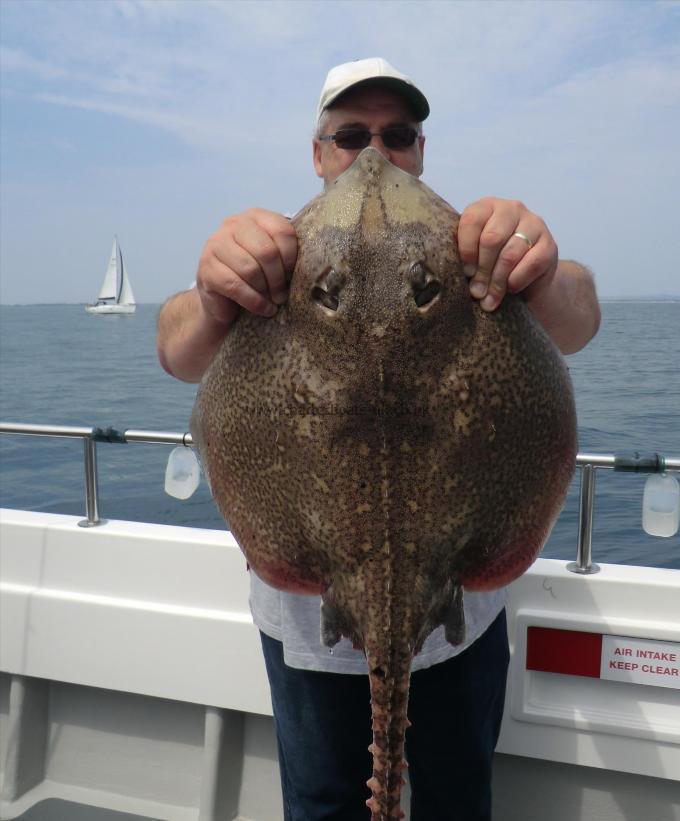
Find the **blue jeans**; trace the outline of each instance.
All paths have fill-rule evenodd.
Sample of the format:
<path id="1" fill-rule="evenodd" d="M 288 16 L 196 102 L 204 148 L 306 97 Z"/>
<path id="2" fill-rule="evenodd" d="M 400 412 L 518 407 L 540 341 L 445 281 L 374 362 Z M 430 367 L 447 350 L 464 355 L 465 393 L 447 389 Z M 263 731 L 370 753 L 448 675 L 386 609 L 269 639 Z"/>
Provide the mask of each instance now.
<path id="1" fill-rule="evenodd" d="M 489 821 L 491 817 L 491 777 L 492 757 L 500 730 L 509 657 L 505 610 L 476 642 L 455 658 L 411 674 L 408 716 L 412 724 L 406 733 L 406 754 L 412 793 L 410 821 Z M 264 655 L 270 684 L 277 735 L 285 821 L 368 821 L 371 815 L 364 803 L 371 793 L 365 784 L 373 768 L 367 748 L 372 741 L 368 676 L 327 673 L 290 668 L 283 662 L 283 644 L 261 633 Z"/>

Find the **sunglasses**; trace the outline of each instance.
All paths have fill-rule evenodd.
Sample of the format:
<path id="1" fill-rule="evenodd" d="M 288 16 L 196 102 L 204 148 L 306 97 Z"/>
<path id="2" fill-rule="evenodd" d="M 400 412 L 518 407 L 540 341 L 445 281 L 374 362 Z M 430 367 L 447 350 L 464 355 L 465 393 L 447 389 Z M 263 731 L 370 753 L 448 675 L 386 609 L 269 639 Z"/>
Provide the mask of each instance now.
<path id="1" fill-rule="evenodd" d="M 319 141 L 334 141 L 338 147 L 342 149 L 353 150 L 366 148 L 370 143 L 373 136 L 380 136 L 385 147 L 394 150 L 401 150 L 411 147 L 419 134 L 412 126 L 392 126 L 375 133 L 366 128 L 343 128 L 332 134 L 318 137 Z"/>

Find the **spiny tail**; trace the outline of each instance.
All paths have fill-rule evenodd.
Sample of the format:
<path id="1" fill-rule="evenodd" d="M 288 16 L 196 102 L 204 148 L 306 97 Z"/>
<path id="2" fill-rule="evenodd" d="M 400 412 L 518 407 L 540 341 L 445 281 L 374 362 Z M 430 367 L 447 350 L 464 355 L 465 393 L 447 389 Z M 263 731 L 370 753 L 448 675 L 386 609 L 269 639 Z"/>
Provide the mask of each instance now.
<path id="1" fill-rule="evenodd" d="M 399 660 L 392 659 L 381 662 L 378 656 L 367 651 L 371 697 L 373 741 L 368 750 L 373 754 L 373 775 L 367 783 L 373 795 L 366 803 L 371 811 L 371 821 L 395 821 L 404 817 L 400 804 L 402 787 L 405 782 L 403 775 L 406 765 L 404 761 L 404 733 L 409 724 L 407 717 L 410 665 L 410 657 Z"/>

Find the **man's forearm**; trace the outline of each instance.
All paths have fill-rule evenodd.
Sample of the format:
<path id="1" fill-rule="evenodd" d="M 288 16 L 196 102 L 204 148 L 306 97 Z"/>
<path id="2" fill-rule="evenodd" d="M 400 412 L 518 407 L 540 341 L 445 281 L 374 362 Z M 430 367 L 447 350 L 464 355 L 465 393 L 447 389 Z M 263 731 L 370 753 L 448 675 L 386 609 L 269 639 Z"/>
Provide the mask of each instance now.
<path id="1" fill-rule="evenodd" d="M 568 260 L 560 260 L 556 272 L 549 282 L 542 279 L 527 288 L 524 294 L 528 306 L 563 354 L 572 354 L 582 349 L 597 332 L 600 322 L 600 310 L 592 274 L 581 264 Z"/>
<path id="2" fill-rule="evenodd" d="M 187 291 L 179 293 L 172 297 L 163 305 L 159 314 L 157 336 L 157 348 L 159 360 L 164 369 L 173 376 L 186 382 L 198 382 L 211 361 L 235 317 L 237 310 L 234 305 L 234 314 L 230 322 L 222 323 L 209 316 L 203 309 L 197 289 L 193 288 Z"/>

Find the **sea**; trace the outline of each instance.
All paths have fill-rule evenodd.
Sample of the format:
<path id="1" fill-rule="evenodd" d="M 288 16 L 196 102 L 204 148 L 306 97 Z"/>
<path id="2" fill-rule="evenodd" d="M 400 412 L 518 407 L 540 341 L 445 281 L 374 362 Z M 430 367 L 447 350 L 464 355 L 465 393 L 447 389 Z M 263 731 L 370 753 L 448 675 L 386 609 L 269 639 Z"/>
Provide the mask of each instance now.
<path id="1" fill-rule="evenodd" d="M 134 315 L 91 316 L 79 305 L 0 306 L 0 420 L 7 422 L 186 432 L 197 386 L 174 380 L 158 364 L 154 343 L 159 305 L 141 304 Z M 657 453 L 680 458 L 680 300 L 640 301 L 604 301 L 601 331 L 584 350 L 567 358 L 576 395 L 580 453 Z M 101 517 L 223 530 L 226 526 L 216 510 L 204 480 L 191 498 L 180 502 L 164 492 L 165 467 L 172 446 L 152 444 L 101 444 L 97 447 Z M 0 434 L 0 503 L 3 507 L 77 515 L 85 515 L 82 441 Z M 602 469 L 597 471 L 593 544 L 593 561 L 680 569 L 680 534 L 669 538 L 650 537 L 641 528 L 641 511 L 645 476 Z M 573 559 L 576 554 L 580 471 L 576 472 L 563 510 L 542 553 L 548 558 Z"/>

